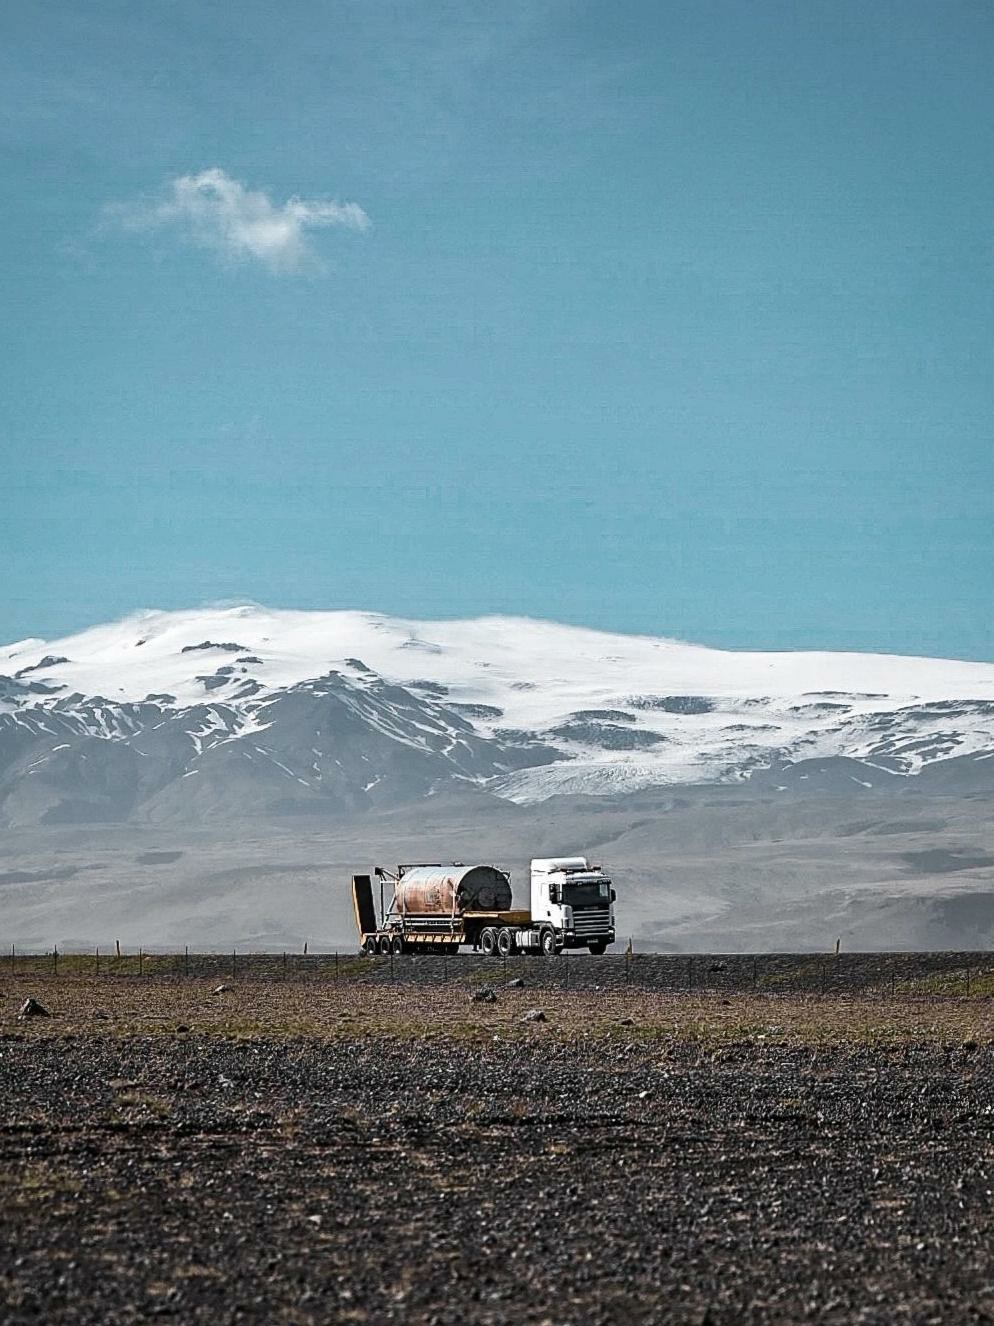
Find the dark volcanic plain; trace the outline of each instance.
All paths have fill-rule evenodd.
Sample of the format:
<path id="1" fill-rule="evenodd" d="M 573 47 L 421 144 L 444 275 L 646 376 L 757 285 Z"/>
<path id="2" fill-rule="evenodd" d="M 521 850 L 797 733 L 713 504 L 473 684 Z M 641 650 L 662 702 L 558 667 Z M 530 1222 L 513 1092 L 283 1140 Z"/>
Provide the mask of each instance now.
<path id="1" fill-rule="evenodd" d="M 724 988 L 703 992 L 544 988 L 523 963 L 524 988 L 496 987 L 496 1003 L 473 1002 L 477 968 L 445 985 L 418 984 L 414 967 L 386 984 L 383 966 L 350 962 L 333 978 L 226 977 L 59 973 L 23 964 L 0 976 L 1 1293 L 4 1322 L 540 1322 L 958 1322 L 994 1320 L 994 1030 L 987 972 L 976 969 L 966 998 L 938 971 L 927 994 L 894 987 L 818 995 Z M 51 1009 L 52 1018 L 18 1022 L 15 1011 L 29 993 Z M 523 1021 L 537 1007 L 547 1020 Z"/>

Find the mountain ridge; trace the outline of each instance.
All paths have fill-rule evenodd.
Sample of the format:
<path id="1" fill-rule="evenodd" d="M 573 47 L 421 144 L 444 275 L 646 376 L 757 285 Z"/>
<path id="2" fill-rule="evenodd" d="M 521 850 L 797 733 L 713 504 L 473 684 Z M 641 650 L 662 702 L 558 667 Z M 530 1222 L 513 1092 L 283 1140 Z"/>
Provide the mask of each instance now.
<path id="1" fill-rule="evenodd" d="M 730 651 L 645 635 L 628 636 L 524 618 L 490 616 L 460 621 L 416 621 L 370 613 L 281 611 L 245 605 L 177 612 L 144 611 L 52 642 L 33 638 L 0 647 L 0 822 L 16 824 L 353 812 L 416 801 L 462 784 L 522 804 L 561 795 L 619 796 L 655 785 L 760 781 L 787 795 L 813 777 L 853 791 L 947 765 L 962 781 L 986 783 L 994 767 L 994 664 L 876 654 Z M 823 774 L 823 764 L 850 761 Z M 804 764 L 808 772 L 777 774 Z"/>

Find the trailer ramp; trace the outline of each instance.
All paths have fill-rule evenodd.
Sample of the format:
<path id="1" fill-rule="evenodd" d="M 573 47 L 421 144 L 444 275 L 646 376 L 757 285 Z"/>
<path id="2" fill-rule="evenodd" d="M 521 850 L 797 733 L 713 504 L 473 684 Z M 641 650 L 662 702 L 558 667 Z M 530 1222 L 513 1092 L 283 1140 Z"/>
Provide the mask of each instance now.
<path id="1" fill-rule="evenodd" d="M 377 921 L 373 895 L 372 878 L 367 874 L 357 874 L 352 876 L 352 888 L 354 909 L 357 928 L 361 939 L 377 930 Z"/>

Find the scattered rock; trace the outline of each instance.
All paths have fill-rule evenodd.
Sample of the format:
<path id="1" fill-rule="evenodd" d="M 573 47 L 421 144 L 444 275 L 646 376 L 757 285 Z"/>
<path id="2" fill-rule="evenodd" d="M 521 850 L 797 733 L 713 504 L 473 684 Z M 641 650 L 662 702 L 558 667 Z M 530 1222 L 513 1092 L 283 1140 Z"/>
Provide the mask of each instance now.
<path id="1" fill-rule="evenodd" d="M 190 1027 L 186 1024 L 179 1024 L 176 1028 L 177 1033 L 187 1033 L 190 1031 Z"/>
<path id="2" fill-rule="evenodd" d="M 974 1053 L 979 1049 L 977 1040 L 967 1040 L 963 1042 L 962 1048 L 965 1053 L 970 1054 Z"/>
<path id="3" fill-rule="evenodd" d="M 472 1002 L 493 1004 L 497 1002 L 497 996 L 495 990 L 489 986 L 484 986 L 473 992 L 471 998 Z"/>
<path id="4" fill-rule="evenodd" d="M 994 1076 L 979 1070 L 993 1052 L 982 1019 L 965 1024 L 963 1006 L 940 998 L 908 1028 L 906 1008 L 875 998 L 869 1032 L 830 1042 L 800 1034 L 783 999 L 785 1044 L 750 1050 L 735 1026 L 716 1043 L 696 1031 L 696 1006 L 655 990 L 629 996 L 639 1015 L 572 990 L 564 997 L 555 970 L 526 980 L 554 1000 L 541 1035 L 440 1035 L 421 1041 L 410 986 L 385 1010 L 381 987 L 310 987 L 321 1021 L 332 1028 L 343 997 L 366 1034 L 312 1038 L 197 1035 L 195 1046 L 176 1046 L 168 1034 L 91 1036 L 77 998 L 101 998 L 105 987 L 65 978 L 57 988 L 59 1037 L 10 1027 L 25 991 L 7 984 L 6 1020 L 0 1026 L 0 1119 L 17 1208 L 18 1239 L 4 1265 L 8 1317 L 44 1319 L 47 1301 L 88 1322 L 217 1319 L 220 1275 L 268 1320 L 307 1292 L 314 1320 L 345 1318 L 375 1301 L 377 1319 L 429 1318 L 436 1303 L 438 1319 L 566 1319 L 574 1299 L 573 1320 L 616 1321 L 626 1277 L 644 1321 L 731 1322 L 745 1317 L 826 1323 L 977 1319 L 991 1256 L 985 1158 Z M 608 1272 L 572 1249 L 549 1251 L 549 1211 L 575 1219 L 579 1238 L 624 1231 L 601 1246 L 614 1259 Z M 447 1257 L 453 1229 L 477 1230 L 486 1278 L 478 1298 Z M 180 1277 L 181 1293 L 168 1313 L 158 1274 L 207 1248 L 217 1275 Z M 399 1267 L 417 1266 L 415 1288 L 369 1257 L 360 1231 L 376 1227 Z M 457 1022 L 480 977 L 501 993 L 500 977 L 482 971 L 437 998 Z M 195 1180 L 177 1221 L 154 1199 L 186 1173 Z M 297 1007 L 300 992 L 273 982 L 274 1017 Z M 516 1023 L 529 1007 L 515 995 L 485 1023 Z M 453 1122 L 473 1152 L 472 1169 L 453 1181 L 459 1148 Z M 138 1006 L 164 1007 L 166 991 L 146 982 Z M 385 1167 L 398 1179 L 387 1191 L 369 1149 L 382 1143 Z M 114 1274 L 87 1274 L 90 1261 L 102 1255 Z M 853 1237 L 871 1210 L 874 1237 Z M 387 1016 L 395 1002 L 404 1032 L 397 1036 Z M 107 1206 L 110 1183 L 129 1196 Z M 873 1028 L 902 1026 L 893 1043 Z M 941 1070 L 943 1043 L 951 1048 L 952 1066 Z M 282 1213 L 274 1242 L 273 1201 Z M 686 967 L 672 963 L 676 987 Z"/>
<path id="5" fill-rule="evenodd" d="M 538 1008 L 534 1008 L 527 1011 L 520 1020 L 523 1022 L 546 1022 L 547 1018 L 543 1010 Z"/>
<path id="6" fill-rule="evenodd" d="M 524 987 L 524 980 L 516 977 L 507 982 L 506 988 L 511 989 L 519 989 Z"/>
<path id="7" fill-rule="evenodd" d="M 19 1018 L 24 1019 L 40 1017 L 51 1017 L 50 1012 L 41 1004 L 32 997 L 28 997 L 21 1006 L 18 1015 Z"/>
<path id="8" fill-rule="evenodd" d="M 194 645 L 184 646 L 180 652 L 183 653 L 214 650 L 233 653 L 248 653 L 247 647 L 234 642 L 227 642 L 219 643 L 206 640 Z"/>
<path id="9" fill-rule="evenodd" d="M 212 991 L 215 995 L 224 993 L 230 991 L 232 987 L 226 984 L 221 984 Z"/>

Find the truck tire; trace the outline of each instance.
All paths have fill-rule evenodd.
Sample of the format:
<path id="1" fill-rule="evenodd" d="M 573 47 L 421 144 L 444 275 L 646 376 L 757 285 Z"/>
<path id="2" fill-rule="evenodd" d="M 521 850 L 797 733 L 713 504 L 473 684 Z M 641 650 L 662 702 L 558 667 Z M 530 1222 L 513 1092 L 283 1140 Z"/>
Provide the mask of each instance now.
<path id="1" fill-rule="evenodd" d="M 401 936 L 397 935 L 391 939 L 391 950 L 393 954 L 398 955 L 402 954 L 404 950 L 404 945 Z"/>
<path id="2" fill-rule="evenodd" d="M 480 938 L 480 948 L 484 956 L 489 957 L 494 955 L 497 947 L 497 933 L 493 927 L 486 927 L 482 932 Z"/>
<path id="3" fill-rule="evenodd" d="M 588 946 L 589 950 L 592 955 L 604 955 L 607 946 L 606 941 L 597 941 L 589 944 Z"/>
<path id="4" fill-rule="evenodd" d="M 391 950 L 391 942 L 388 936 L 385 935 L 380 937 L 379 944 L 379 953 L 384 956 L 389 954 Z"/>
<path id="5" fill-rule="evenodd" d="M 364 939 L 362 947 L 362 952 L 368 956 L 372 956 L 376 954 L 377 950 L 377 940 L 375 936 L 369 935 Z"/>
<path id="6" fill-rule="evenodd" d="M 513 951 L 514 945 L 513 931 L 503 926 L 497 933 L 496 943 L 498 954 L 503 957 L 507 956 Z"/>
<path id="7" fill-rule="evenodd" d="M 546 927 L 541 931 L 540 938 L 540 946 L 541 952 L 544 957 L 553 957 L 556 953 L 556 938 L 554 930 L 550 927 Z"/>

